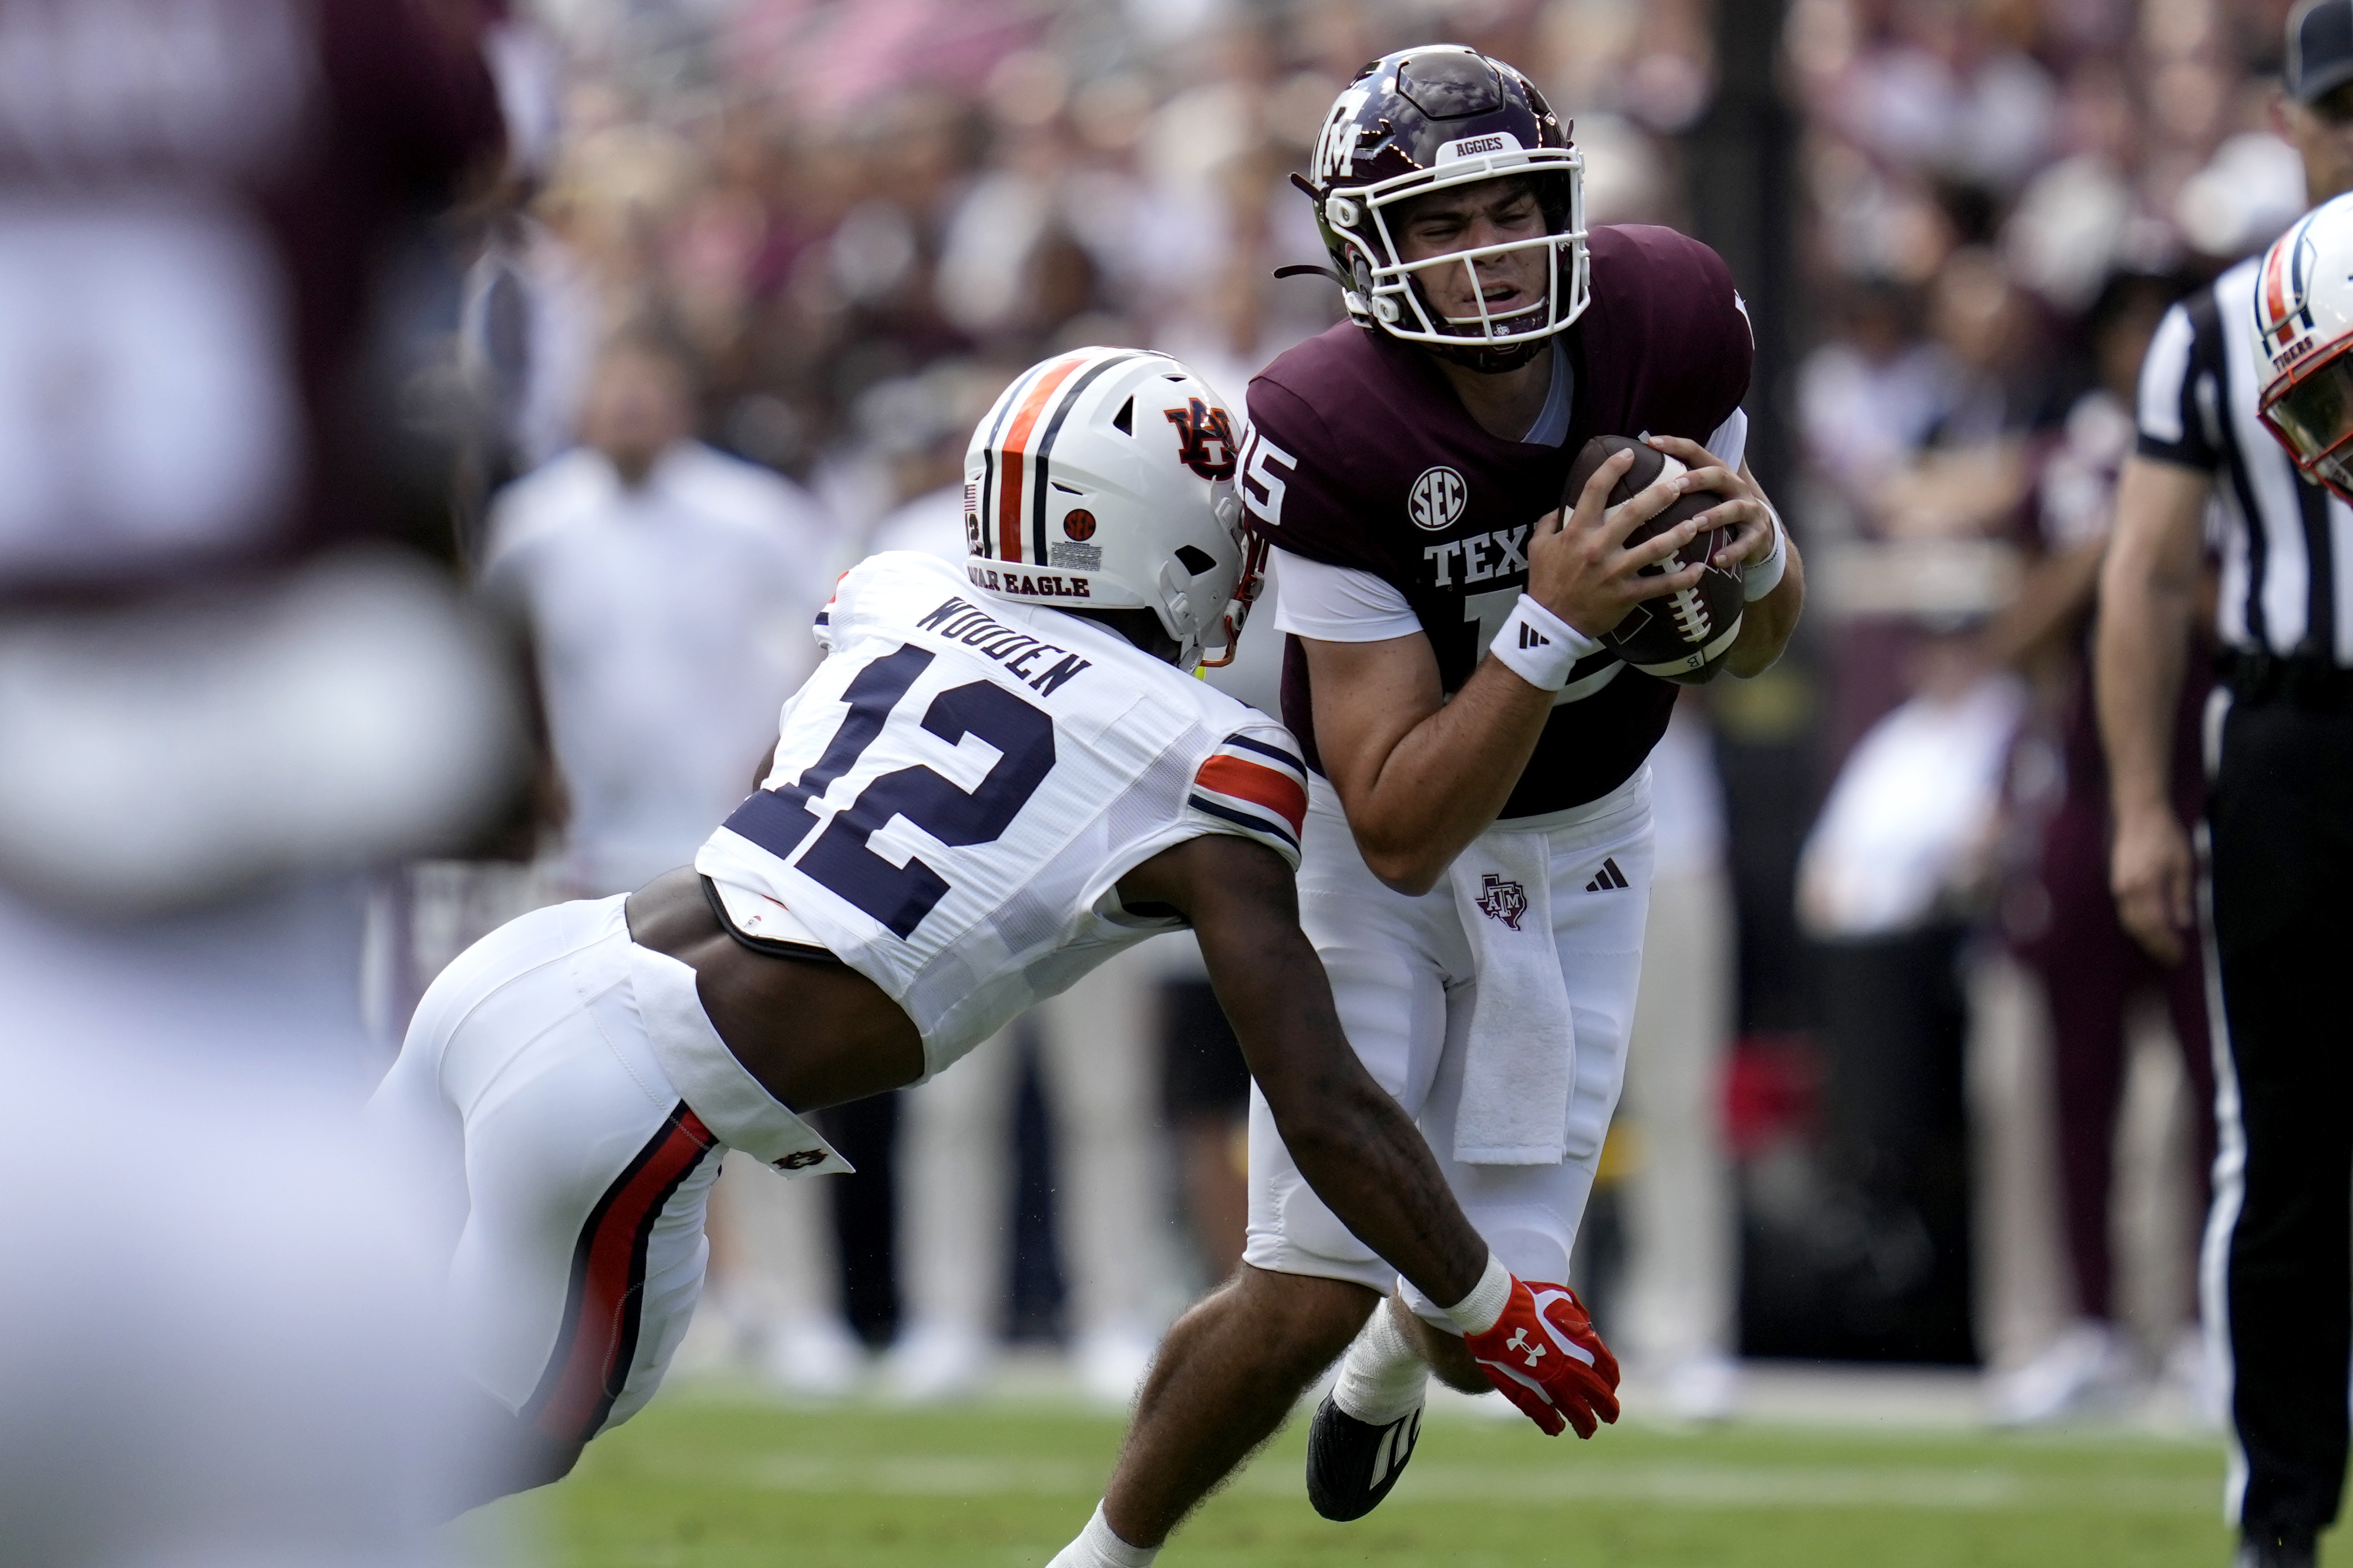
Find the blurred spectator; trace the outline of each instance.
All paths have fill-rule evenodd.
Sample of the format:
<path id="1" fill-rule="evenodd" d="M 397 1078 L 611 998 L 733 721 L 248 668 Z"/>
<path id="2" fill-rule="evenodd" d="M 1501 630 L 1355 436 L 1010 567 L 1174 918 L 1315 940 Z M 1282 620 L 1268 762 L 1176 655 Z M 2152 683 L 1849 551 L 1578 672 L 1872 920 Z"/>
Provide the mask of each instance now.
<path id="1" fill-rule="evenodd" d="M 465 846 L 512 790 L 521 742 L 501 651 L 461 606 L 446 570 L 446 449 L 409 441 L 395 413 L 424 368 L 406 351 L 453 324 L 395 272 L 446 283 L 432 224 L 496 173 L 501 131 L 476 5 L 4 1 L 0 44 L 11 78 L 0 142 L 0 446 L 11 479 L 0 504 L 0 975 L 9 1011 L 1 1037 L 0 1176 L 64 1201 L 10 1205 L 0 1241 L 27 1283 L 0 1301 L 0 1557 L 28 1564 L 231 1562 L 419 1563 L 439 1559 L 424 1531 L 481 1453 L 461 1428 L 437 1329 L 416 1190 L 359 1131 L 368 1057 L 358 1005 L 363 874 L 374 864 Z M 87 1108 L 134 1158 L 91 1160 L 88 1119 L 58 1109 Z"/>
<path id="2" fill-rule="evenodd" d="M 1965 938 L 1983 900 L 1997 823 L 2003 766 L 2023 703 L 2015 679 L 1990 671 L 1977 637 L 1950 631 L 1916 641 L 1908 667 L 1911 696 L 1862 736 L 1837 777 L 1799 861 L 1799 908 L 1802 923 L 1821 944 L 1827 1159 L 1838 1193 L 1842 1244 L 1827 1263 L 1845 1275 L 1837 1305 L 1856 1346 L 1890 1360 L 1973 1361 L 1968 1154 L 1962 1053 L 1967 1024 L 1960 967 Z"/>
<path id="3" fill-rule="evenodd" d="M 1009 378 L 994 368 L 965 360 L 942 360 L 919 375 L 881 384 L 861 399 L 858 421 L 864 431 L 869 491 L 885 509 L 868 532 L 865 553 L 913 549 L 960 563 L 967 552 L 963 458 L 976 426 Z"/>
<path id="4" fill-rule="evenodd" d="M 864 1365 L 864 1351 L 847 1317 L 843 1263 L 828 1204 L 836 1184 L 782 1181 L 752 1157 L 732 1149 L 712 1193 L 711 1281 L 683 1355 L 685 1366 L 700 1361 L 715 1368 L 748 1359 L 774 1386 L 796 1396 L 822 1399 L 838 1398 L 853 1391 Z"/>
<path id="5" fill-rule="evenodd" d="M 2144 994 L 2167 1006 L 2195 1103 L 2193 1199 L 2200 1214 L 2213 1152 L 2212 1076 L 2201 965 L 2192 956 L 2171 970 L 2157 963 L 2120 927 L 2108 882 L 2108 778 L 2092 709 L 2088 643 L 2096 577 L 2113 521 L 2114 484 L 2133 440 L 2132 397 L 2149 338 L 2176 289 L 2167 279 L 2121 275 L 2111 280 L 2090 314 L 2092 358 L 2100 379 L 2076 400 L 2041 478 L 2038 509 L 2042 560 L 2023 578 L 2016 605 L 1992 634 L 1999 654 L 2030 672 L 2051 696 L 2028 755 L 2045 765 L 2015 769 L 2013 776 L 2058 774 L 2020 805 L 2040 831 L 2031 867 L 2003 891 L 2003 932 L 2041 979 L 2049 1005 L 2063 1220 L 2077 1321 L 2032 1361 L 2009 1371 L 1993 1393 L 1996 1418 L 2019 1424 L 2052 1419 L 2087 1403 L 2119 1401 L 2139 1383 L 2144 1359 L 2175 1352 L 2176 1346 L 2133 1347 L 2118 1327 L 2111 1250 L 2113 1175 L 2125 1079 L 2127 1008 Z M 2212 681 L 2195 659 L 2176 714 L 2173 778 L 2177 810 L 2187 828 L 2202 812 L 2201 715 Z M 2193 1325 L 2179 1356 L 2193 1373 L 2200 1356 Z"/>
<path id="6" fill-rule="evenodd" d="M 1989 913 L 1983 887 L 1953 902 L 1950 889 L 1982 882 L 1992 821 L 1951 829 L 1933 854 L 1919 786 L 1968 784 L 1970 819 L 1989 812 L 1978 746 L 1948 757 L 1939 778 L 1871 777 L 1887 742 L 1928 716 L 1901 675 L 1921 658 L 1964 667 L 2030 729 L 2011 766 L 2000 924 L 2020 952 L 2046 973 L 2052 1002 L 2068 1251 L 2084 1322 L 1995 1390 L 1998 1410 L 2021 1420 L 2116 1392 L 2140 1366 L 2116 1336 L 2106 1232 L 2123 1048 L 2115 1013 L 2158 979 L 2126 951 L 2102 956 L 2116 930 L 2105 895 L 2105 821 L 2079 649 L 2116 466 L 2129 440 L 2130 340 L 2145 331 L 2157 275 L 2207 275 L 2268 241 L 2305 204 L 2299 164 L 2266 110 L 2285 1 L 2124 0 L 2012 5 L 1791 0 L 1784 37 L 1794 105 L 1802 112 L 1800 256 L 1820 336 L 1794 379 L 1806 475 L 1793 512 L 1809 538 L 1830 692 L 1824 752 L 1844 766 L 1808 855 L 1803 914 L 1818 929 L 1922 906 L 1953 945 Z M 1822 992 L 1832 1053 L 1830 1103 L 1850 1108 L 1870 1078 L 1841 1083 L 1852 934 L 1832 942 Z M 1844 833 L 1860 845 L 1909 811 L 1917 839 L 1879 866 L 1836 849 Z M 2175 987 L 2177 1029 L 2196 1031 L 2194 987 Z M 1939 964 L 1921 993 L 1960 1005 Z M 2022 688 L 1989 672 L 2007 665 L 2027 676 Z M 2190 1084 L 2205 1083 L 2203 1056 L 2191 1051 Z"/>
<path id="7" fill-rule="evenodd" d="M 502 212 L 491 219 L 480 256 L 468 274 L 459 328 L 460 372 L 481 409 L 478 429 L 485 448 L 474 457 L 474 481 L 482 496 L 553 458 L 572 443 L 598 331 L 596 306 L 575 258 L 551 228 L 521 212 Z M 469 538 L 470 564 L 478 563 L 481 540 Z"/>
<path id="8" fill-rule="evenodd" d="M 481 588 L 514 605 L 532 626 L 556 776 L 566 805 L 559 857 L 563 884 L 578 897 L 626 891 L 685 861 L 752 785 L 781 704 L 817 663 L 809 626 L 830 589 L 836 542 L 831 523 L 791 481 L 710 448 L 691 437 L 695 389 L 682 357 L 653 339 L 624 338 L 605 351 L 587 393 L 580 446 L 516 483 L 495 501 Z"/>
<path id="9" fill-rule="evenodd" d="M 1071 1303 L 1071 1366 L 1087 1394 L 1108 1405 L 1124 1406 L 1135 1392 L 1159 1336 L 1164 1163 L 1154 1105 L 1152 985 L 1155 963 L 1141 952 L 1118 958 L 1026 1016 L 1038 1037 L 1037 1068 L 1052 1131 L 1062 1268 Z M 1010 1276 L 1012 1114 L 1022 1055 L 1010 1029 L 977 1048 L 959 1068 L 908 1092 L 901 1150 L 902 1326 L 884 1367 L 886 1388 L 894 1397 L 920 1401 L 966 1394 L 976 1386 L 994 1357 Z"/>
<path id="10" fill-rule="evenodd" d="M 1232 1277 L 1240 1263 L 1248 1220 L 1247 1141 L 1250 1075 L 1231 1028 L 1198 962 L 1196 947 L 1192 965 L 1164 973 L 1159 988 L 1159 1041 L 1162 1063 L 1161 1099 L 1170 1132 L 1179 1201 L 1195 1266 L 1192 1284 L 1197 1295 Z"/>
<path id="11" fill-rule="evenodd" d="M 1731 1413 L 1736 1398 L 1736 1231 L 1723 1125 L 1724 1074 L 1733 1026 L 1735 948 L 1724 807 L 1709 727 L 1696 698 L 1686 695 L 1650 760 L 1656 848 L 1644 951 L 1619 1121 L 1635 1133 L 1636 1152 L 1627 1191 L 1627 1279 L 1616 1332 L 1629 1358 L 1659 1383 L 1666 1407 L 1686 1419 L 1718 1419 Z"/>

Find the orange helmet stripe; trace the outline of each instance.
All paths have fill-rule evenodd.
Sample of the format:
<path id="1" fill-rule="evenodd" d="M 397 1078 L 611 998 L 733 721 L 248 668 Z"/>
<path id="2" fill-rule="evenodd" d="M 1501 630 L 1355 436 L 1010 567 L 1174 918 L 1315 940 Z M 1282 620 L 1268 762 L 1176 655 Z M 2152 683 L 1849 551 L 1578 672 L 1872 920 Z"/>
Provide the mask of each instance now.
<path id="1" fill-rule="evenodd" d="M 1001 447 L 1003 458 L 997 516 L 1000 560 L 1016 563 L 1023 562 L 1022 521 L 1023 458 L 1026 443 L 1054 393 L 1082 362 L 1082 356 L 1072 355 L 1050 367 L 1033 384 L 1015 412 Z"/>

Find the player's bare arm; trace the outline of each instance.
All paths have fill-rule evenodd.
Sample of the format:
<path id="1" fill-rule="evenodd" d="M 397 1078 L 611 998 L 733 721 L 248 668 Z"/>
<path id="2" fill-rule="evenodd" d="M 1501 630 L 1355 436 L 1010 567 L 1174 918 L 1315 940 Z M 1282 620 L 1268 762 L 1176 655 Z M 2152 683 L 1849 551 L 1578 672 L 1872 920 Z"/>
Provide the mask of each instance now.
<path id="1" fill-rule="evenodd" d="M 2199 589 L 2202 516 L 2211 488 L 2211 475 L 2187 467 L 2135 456 L 2127 460 L 2119 481 L 2115 530 L 2101 577 L 2101 605 L 2094 661 L 2099 725 L 2109 764 L 2116 832 L 2110 876 L 2122 923 L 2150 952 L 2169 964 L 2179 961 L 2192 920 L 2193 859 L 2189 843 L 2171 805 L 2172 729 Z"/>
<path id="2" fill-rule="evenodd" d="M 713 1026 L 746 1070 L 782 1103 L 803 1113 L 911 1085 L 924 1071 L 921 1035 L 904 1010 L 869 978 L 845 964 L 810 962 L 753 951 L 725 932 L 691 867 L 664 874 L 629 897 L 626 911 L 632 941 L 685 963 L 696 973 L 696 991 Z"/>
<path id="3" fill-rule="evenodd" d="M 1238 837 L 1212 834 L 1163 851 L 1121 879 L 1120 896 L 1131 908 L 1168 908 L 1187 916 L 1198 931 L 1206 961 L 1252 1071 L 1304 1173 L 1334 1212 L 1435 1300 L 1459 1300 L 1476 1286 L 1488 1252 L 1453 1199 L 1421 1136 L 1359 1062 L 1342 1032 L 1321 963 L 1299 927 L 1293 873 L 1270 849 Z M 922 1040 L 908 1016 L 870 980 L 845 965 L 807 962 L 750 950 L 723 931 L 692 870 L 681 868 L 633 894 L 627 908 L 633 941 L 694 968 L 698 994 L 715 1027 L 747 1070 L 784 1104 L 807 1112 L 913 1083 L 923 1072 Z"/>
<path id="4" fill-rule="evenodd" d="M 1244 838 L 1213 834 L 1161 852 L 1118 884 L 1124 902 L 1164 905 L 1186 912 L 1194 926 L 1218 996 L 1284 1141 L 1315 1193 L 1362 1240 L 1436 1301 L 1459 1301 L 1478 1284 L 1489 1250 L 1462 1213 L 1419 1132 L 1362 1065 L 1343 1033 L 1323 965 L 1299 925 L 1293 873 L 1271 850 Z"/>
<path id="5" fill-rule="evenodd" d="M 1774 510 L 1745 459 L 1736 473 L 1697 442 L 1675 436 L 1652 436 L 1650 444 L 1681 461 L 1688 470 L 1672 482 L 1679 494 L 1710 489 L 1725 498 L 1696 521 L 1704 527 L 1731 527 L 1736 531 L 1732 541 L 1712 555 L 1712 563 L 1725 569 L 1764 562 L 1773 550 L 1778 522 Z M 1741 631 L 1725 658 L 1725 668 L 1737 678 L 1749 679 L 1772 667 L 1783 653 L 1803 611 L 1804 572 L 1796 544 L 1783 533 L 1782 544 L 1788 554 L 1783 576 L 1771 592 L 1748 604 L 1743 615 Z"/>
<path id="6" fill-rule="evenodd" d="M 1450 702 L 1427 637 L 1417 635 L 1359 645 L 1303 638 L 1316 693 L 1315 729 L 1318 750 L 1367 865 L 1386 884 L 1411 895 L 1429 890 L 1464 847 L 1493 823 L 1517 783 L 1553 708 L 1554 697 L 1493 659 L 1484 660 Z M 1588 637 L 1612 628 L 1635 604 L 1696 584 L 1704 563 L 1645 577 L 1642 569 L 1673 555 L 1701 526 L 1693 519 L 1630 549 L 1625 536 L 1683 493 L 1665 481 L 1611 509 L 1605 500 L 1632 459 L 1621 452 L 1597 469 L 1570 514 L 1549 513 L 1536 523 L 1528 550 L 1530 595 Z"/>

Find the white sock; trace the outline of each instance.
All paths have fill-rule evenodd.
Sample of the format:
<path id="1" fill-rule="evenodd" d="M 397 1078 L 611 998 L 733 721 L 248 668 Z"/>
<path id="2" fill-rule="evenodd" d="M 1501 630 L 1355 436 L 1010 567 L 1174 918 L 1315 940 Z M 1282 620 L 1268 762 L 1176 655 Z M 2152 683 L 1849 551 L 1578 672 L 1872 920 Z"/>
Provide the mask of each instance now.
<path id="1" fill-rule="evenodd" d="M 1422 1405 L 1429 1368 L 1405 1331 L 1398 1324 L 1392 1301 L 1385 1300 L 1347 1349 L 1333 1392 L 1335 1404 L 1347 1415 L 1378 1426 L 1400 1419 Z"/>
<path id="2" fill-rule="evenodd" d="M 1101 1503 L 1078 1537 L 1052 1559 L 1046 1568 L 1149 1568 L 1160 1549 L 1133 1546 L 1117 1536 L 1107 1523 Z"/>

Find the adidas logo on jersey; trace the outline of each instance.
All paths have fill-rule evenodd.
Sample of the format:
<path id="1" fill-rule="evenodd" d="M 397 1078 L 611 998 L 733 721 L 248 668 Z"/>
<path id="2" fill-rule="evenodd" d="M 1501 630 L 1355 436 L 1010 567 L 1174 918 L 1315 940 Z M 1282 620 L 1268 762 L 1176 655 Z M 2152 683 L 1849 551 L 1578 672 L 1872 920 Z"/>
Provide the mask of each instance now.
<path id="1" fill-rule="evenodd" d="M 1585 891 L 1591 892 L 1627 889 L 1630 885 L 1622 871 L 1617 866 L 1613 858 L 1606 858 L 1599 875 L 1585 886 Z"/>

